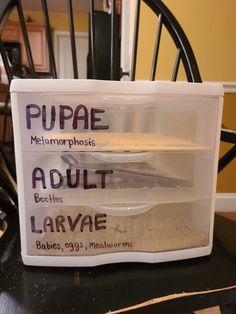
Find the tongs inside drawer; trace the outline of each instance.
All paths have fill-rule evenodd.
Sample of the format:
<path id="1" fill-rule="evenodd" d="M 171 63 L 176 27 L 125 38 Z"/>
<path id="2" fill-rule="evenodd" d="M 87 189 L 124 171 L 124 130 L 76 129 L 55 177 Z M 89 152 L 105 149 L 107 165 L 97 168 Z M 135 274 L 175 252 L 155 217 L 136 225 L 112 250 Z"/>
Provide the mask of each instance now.
<path id="1" fill-rule="evenodd" d="M 179 186 L 184 187 L 189 187 L 193 186 L 192 181 L 183 178 L 179 178 L 167 176 L 159 170 L 152 168 L 149 163 L 141 161 L 139 162 L 124 162 L 120 163 L 116 162 L 102 162 L 101 160 L 97 161 L 95 157 L 93 162 L 87 162 L 85 157 L 84 160 L 77 160 L 75 156 L 70 154 L 64 154 L 60 156 L 64 161 L 70 167 L 71 171 L 72 180 L 75 180 L 75 173 L 76 169 L 79 169 L 80 175 L 80 184 L 84 179 L 84 171 L 86 171 L 86 174 L 94 184 L 99 184 L 101 179 L 96 173 L 98 169 L 101 170 L 112 170 L 112 175 L 106 175 L 106 188 L 114 189 L 133 188 L 156 188 L 160 187 L 171 188 L 175 188 Z M 90 157 L 92 155 L 89 153 Z"/>

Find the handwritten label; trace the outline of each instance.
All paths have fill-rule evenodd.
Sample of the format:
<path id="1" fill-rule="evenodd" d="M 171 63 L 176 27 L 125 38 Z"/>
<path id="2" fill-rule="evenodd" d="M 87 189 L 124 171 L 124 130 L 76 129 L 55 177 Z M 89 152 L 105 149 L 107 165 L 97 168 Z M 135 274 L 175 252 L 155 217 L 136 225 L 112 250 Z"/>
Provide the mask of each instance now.
<path id="1" fill-rule="evenodd" d="M 101 120 L 101 114 L 105 113 L 105 109 L 91 108 L 89 112 L 89 110 L 86 106 L 82 104 L 78 105 L 74 108 L 68 105 L 61 105 L 57 106 L 53 105 L 50 106 L 34 104 L 28 104 L 26 107 L 26 128 L 30 130 L 32 129 L 32 124 L 37 120 L 41 119 L 41 124 L 42 130 L 46 131 L 50 131 L 56 128 L 63 130 L 70 126 L 74 130 L 82 129 L 87 130 L 104 130 L 109 129 L 109 126 L 107 125 L 100 124 Z"/>
<path id="2" fill-rule="evenodd" d="M 38 240 L 36 241 L 35 242 L 35 247 L 39 252 L 46 251 L 50 253 L 53 252 L 54 255 L 56 251 L 58 251 L 62 253 L 60 254 L 75 253 L 73 254 L 84 253 L 89 253 L 86 251 L 96 251 L 100 252 L 110 250 L 130 250 L 134 248 L 134 243 L 132 242 L 127 241 L 123 242 L 110 242 L 106 241 L 100 242 L 63 242 L 43 241 Z"/>
<path id="3" fill-rule="evenodd" d="M 106 214 L 100 214 L 100 213 L 93 215 L 83 215 L 82 213 L 78 213 L 74 220 L 71 215 L 66 216 L 62 215 L 57 215 L 56 217 L 48 216 L 44 217 L 41 226 L 37 224 L 35 216 L 30 216 L 31 224 L 31 229 L 32 233 L 41 233 L 52 232 L 50 233 L 58 232 L 58 233 L 62 232 L 64 233 L 68 231 L 72 232 L 77 231 L 84 232 L 85 230 L 90 232 L 102 230 L 106 229 Z"/>
<path id="4" fill-rule="evenodd" d="M 46 177 L 45 172 L 42 167 L 35 167 L 32 172 L 32 189 L 40 188 L 47 189 L 48 187 L 52 189 L 57 189 L 61 187 L 76 188 L 81 187 L 84 189 L 92 189 L 97 188 L 97 184 L 93 183 L 89 181 L 88 169 L 81 169 L 77 168 L 72 170 L 71 168 L 66 169 L 66 175 L 63 175 L 62 172 L 57 169 L 50 169 L 47 173 Z M 100 188 L 105 190 L 106 186 L 106 175 L 113 174 L 113 170 L 109 169 L 107 170 L 103 169 L 99 169 L 92 172 L 100 177 Z M 82 174 L 83 180 L 82 184 L 80 181 L 80 174 Z"/>
<path id="5" fill-rule="evenodd" d="M 85 139 L 81 139 L 77 138 L 74 136 L 71 138 L 48 138 L 44 136 L 31 136 L 31 145 L 40 146 L 61 146 L 63 149 L 63 146 L 68 146 L 70 149 L 77 146 L 84 147 L 92 147 L 96 146 L 96 144 L 95 140 L 91 138 Z"/>

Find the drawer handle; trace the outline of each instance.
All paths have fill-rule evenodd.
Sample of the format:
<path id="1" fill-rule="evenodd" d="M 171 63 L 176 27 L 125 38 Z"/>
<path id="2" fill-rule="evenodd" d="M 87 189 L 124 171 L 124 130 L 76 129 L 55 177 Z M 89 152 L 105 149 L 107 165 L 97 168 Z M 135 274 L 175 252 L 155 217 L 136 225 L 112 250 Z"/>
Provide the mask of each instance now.
<path id="1" fill-rule="evenodd" d="M 137 96 L 139 97 L 133 95 L 129 95 L 125 96 L 123 94 L 121 98 L 121 96 L 105 96 L 104 98 L 104 102 L 108 104 L 112 104 L 125 105 L 140 104 L 144 106 L 145 104 L 149 104 L 153 99 L 151 96 L 141 95 Z"/>
<path id="2" fill-rule="evenodd" d="M 146 212 L 155 206 L 157 204 L 149 203 L 150 204 L 144 203 L 140 203 L 136 204 L 130 203 L 120 203 L 118 204 L 102 204 L 93 206 L 93 208 L 97 211 L 113 216 L 128 216 L 140 214 Z"/>
<path id="3" fill-rule="evenodd" d="M 100 152 L 94 152 L 96 153 L 92 153 L 93 157 L 102 161 L 109 162 L 126 162 L 124 163 L 133 162 L 142 162 L 152 157 L 153 153 L 149 152 L 125 153 L 118 153 L 108 152 L 110 153 L 104 152 L 106 153 Z"/>

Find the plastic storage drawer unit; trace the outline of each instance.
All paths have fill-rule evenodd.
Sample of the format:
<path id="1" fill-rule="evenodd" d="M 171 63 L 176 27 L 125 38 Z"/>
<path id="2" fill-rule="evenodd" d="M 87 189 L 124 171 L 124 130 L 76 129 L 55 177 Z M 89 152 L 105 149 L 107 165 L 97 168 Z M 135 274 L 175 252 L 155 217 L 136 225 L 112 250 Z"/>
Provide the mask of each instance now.
<path id="1" fill-rule="evenodd" d="M 90 266 L 108 263 L 129 261 L 152 262 L 168 261 L 195 257 L 210 254 L 212 246 L 217 168 L 223 96 L 222 86 L 215 84 L 174 83 L 166 82 L 123 82 L 76 80 L 14 80 L 11 85 L 11 92 L 19 201 L 21 240 L 23 263 L 30 265 L 67 266 Z"/>

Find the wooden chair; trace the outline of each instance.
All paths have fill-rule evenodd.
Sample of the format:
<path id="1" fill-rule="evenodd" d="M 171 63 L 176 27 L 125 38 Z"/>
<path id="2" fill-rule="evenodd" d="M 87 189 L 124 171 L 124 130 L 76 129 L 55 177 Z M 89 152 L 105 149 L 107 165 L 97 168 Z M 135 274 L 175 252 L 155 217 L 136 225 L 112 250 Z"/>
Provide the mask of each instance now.
<path id="1" fill-rule="evenodd" d="M 201 78 L 192 48 L 182 28 L 174 16 L 161 0 L 143 0 L 151 9 L 157 17 L 158 21 L 158 28 L 156 34 L 156 41 L 153 56 L 152 68 L 150 76 L 151 81 L 155 79 L 156 70 L 158 59 L 159 48 L 161 39 L 162 28 L 165 27 L 169 33 L 176 47 L 176 61 L 173 67 L 173 73 L 170 80 L 175 81 L 177 78 L 180 61 L 182 61 L 188 82 L 201 82 Z M 5 0 L 0 3 L 0 39 L 7 17 L 13 8 L 17 9 L 18 16 L 28 60 L 31 78 L 37 77 L 33 60 L 22 6 L 20 0 Z M 116 28 L 117 14 L 115 8 L 115 0 L 111 0 L 111 38 L 110 42 L 111 46 L 110 60 L 106 61 L 110 63 L 110 80 L 119 78 L 115 72 L 115 64 L 117 53 L 116 49 L 117 45 L 117 26 Z M 41 0 L 46 32 L 50 63 L 51 74 L 52 78 L 57 78 L 57 71 L 53 48 L 53 42 L 51 32 L 47 0 Z M 95 13 L 94 6 L 94 0 L 89 0 L 89 5 L 90 17 L 89 21 L 90 27 L 90 45 L 92 74 L 92 78 L 96 78 L 97 74 L 96 54 L 99 49 L 95 50 L 96 28 L 95 30 L 94 17 Z M 67 0 L 67 5 L 71 46 L 74 77 L 75 79 L 79 78 L 79 70 L 77 66 L 74 26 L 74 19 L 73 4 L 72 0 Z M 132 61 L 131 70 L 129 74 L 131 80 L 135 80 L 137 57 L 140 8 L 141 0 L 138 0 L 136 10 Z M 3 43 L 0 42 L 1 55 L 4 63 L 9 81 L 11 81 L 13 74 L 7 58 Z"/>
<path id="2" fill-rule="evenodd" d="M 150 74 L 150 80 L 155 80 L 160 44 L 162 37 L 162 31 L 165 26 L 172 39 L 176 47 L 176 59 L 173 65 L 173 70 L 170 81 L 177 81 L 180 62 L 182 62 L 186 77 L 188 82 L 201 82 L 201 78 L 192 48 L 182 28 L 174 16 L 161 0 L 142 0 L 152 11 L 155 15 L 158 22 L 157 27 L 155 43 Z M 35 68 L 23 10 L 21 0 L 5 0 L 0 2 L 0 51 L 9 83 L 10 83 L 14 75 L 14 69 L 9 62 L 6 50 L 2 40 L 2 35 L 8 16 L 13 9 L 16 9 L 22 34 L 28 62 L 27 71 L 27 77 L 34 78 L 40 77 Z M 110 31 L 110 38 L 109 43 L 110 47 L 110 51 L 107 62 L 109 70 L 108 79 L 113 80 L 119 80 L 123 73 L 119 66 L 119 43 L 119 30 L 117 20 L 118 18 L 115 6 L 116 2 L 111 0 Z M 94 0 L 88 0 L 89 10 L 89 41 L 90 51 L 89 56 L 90 78 L 99 79 L 99 69 L 98 65 L 99 47 L 99 42 L 96 41 L 96 35 L 95 18 L 96 12 L 94 6 Z M 52 79 L 57 79 L 58 75 L 55 61 L 48 6 L 47 0 L 41 0 L 42 10 L 42 14 L 44 18 L 50 65 L 50 75 Z M 71 58 L 73 66 L 73 78 L 79 79 L 79 72 L 76 54 L 74 23 L 74 13 L 72 0 L 65 0 L 67 5 L 69 28 L 71 47 Z M 141 0 L 138 0 L 135 15 L 134 35 L 131 67 L 129 73 L 126 73 L 132 82 L 136 77 L 137 52 L 138 46 Z M 0 176 L 0 186 L 8 192 L 8 195 L 12 195 L 11 200 L 13 197 L 17 208 L 17 198 L 15 194 L 14 187 L 9 182 L 9 186 L 4 185 L 5 177 L 2 181 Z M 4 150 L 1 150 L 2 156 L 8 164 L 11 174 L 15 179 L 15 170 L 11 158 L 7 158 Z M 6 124 L 10 109 L 7 105 L 9 100 L 9 93 L 7 93 L 5 104 L 5 110 L 3 111 L 4 119 L 4 129 L 6 128 Z M 1 143 L 0 148 L 5 145 L 5 137 Z M 0 196 L 0 206 L 5 206 Z M 12 205 L 9 200 L 8 205 Z"/>
<path id="3" fill-rule="evenodd" d="M 180 62 L 182 61 L 187 80 L 190 82 L 201 82 L 201 78 L 192 48 L 182 28 L 174 16 L 161 0 L 143 0 L 151 9 L 156 16 L 158 23 L 151 70 L 150 75 L 150 80 L 155 80 L 162 30 L 164 26 L 169 33 L 176 47 L 176 60 L 173 66 L 173 73 L 169 80 L 176 81 L 177 79 Z M 1 38 L 7 18 L 12 10 L 16 8 L 28 62 L 28 66 L 22 65 L 24 69 L 25 77 L 38 78 L 39 74 L 36 72 L 29 39 L 21 0 L 5 0 L 0 2 L 0 51 L 4 65 L 8 80 L 10 83 L 14 75 L 14 67 L 10 65 L 6 50 L 3 42 Z M 107 60 L 102 59 L 102 63 L 108 70 L 108 74 L 105 78 L 111 80 L 119 80 L 123 74 L 119 62 L 120 50 L 118 42 L 119 38 L 118 16 L 115 8 L 116 0 L 111 0 L 110 31 L 110 39 L 109 37 L 110 52 L 105 56 Z M 97 13 L 94 8 L 94 0 L 88 0 L 89 12 L 89 39 L 88 72 L 89 78 L 96 79 L 103 78 L 99 73 L 100 60 L 101 56 L 99 43 L 96 39 L 96 33 L 95 22 Z M 48 4 L 47 0 L 41 0 L 42 10 L 46 33 L 50 65 L 50 75 L 55 80 L 58 76 L 54 54 L 53 43 L 51 31 Z M 78 61 L 76 55 L 76 50 L 74 26 L 73 0 L 65 0 L 67 7 L 71 48 L 71 58 L 73 66 L 73 77 L 78 80 L 79 76 Z M 138 0 L 136 9 L 132 58 L 130 73 L 126 73 L 131 80 L 135 80 L 136 74 L 137 54 L 139 31 L 140 10 L 141 0 Z M 6 126 L 10 111 L 8 106 L 9 95 L 6 95 L 5 104 L 2 114 L 4 115 L 3 136 L 3 141 L 5 144 L 6 130 Z"/>
<path id="4" fill-rule="evenodd" d="M 225 127 L 223 127 L 221 131 L 221 141 L 224 142 L 229 143 L 234 145 L 220 158 L 218 168 L 218 172 L 221 172 L 236 156 L 236 131 Z"/>

